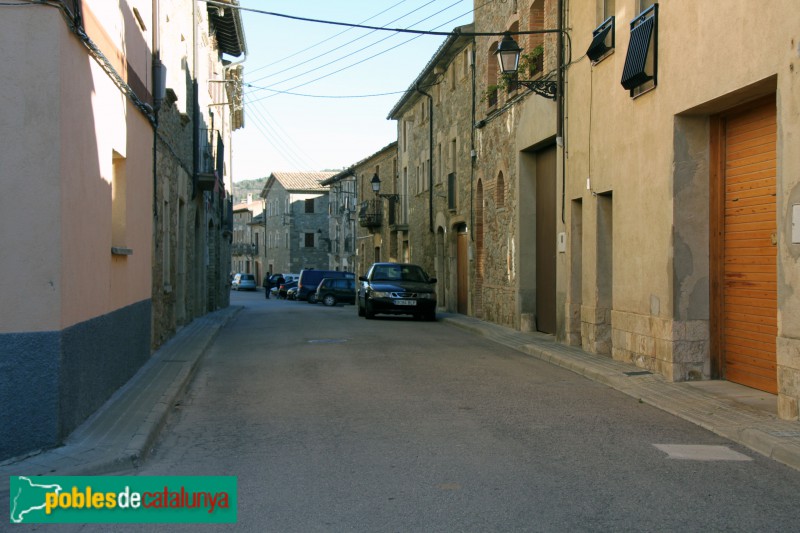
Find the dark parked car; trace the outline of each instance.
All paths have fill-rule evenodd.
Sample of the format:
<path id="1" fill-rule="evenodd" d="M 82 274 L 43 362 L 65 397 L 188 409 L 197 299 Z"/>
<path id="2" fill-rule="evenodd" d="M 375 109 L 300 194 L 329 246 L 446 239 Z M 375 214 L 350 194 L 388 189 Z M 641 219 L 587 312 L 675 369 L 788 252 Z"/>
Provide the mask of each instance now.
<path id="1" fill-rule="evenodd" d="M 332 278 L 323 278 L 318 286 L 315 297 L 317 302 L 321 302 L 327 306 L 334 306 L 338 303 L 346 303 L 355 304 L 356 284 L 355 279 Z"/>
<path id="2" fill-rule="evenodd" d="M 322 279 L 327 278 L 352 279 L 355 280 L 355 274 L 351 272 L 309 269 L 305 269 L 301 271 L 298 283 L 297 300 L 306 300 L 310 303 L 316 303 L 316 291 L 318 286 Z"/>
<path id="3" fill-rule="evenodd" d="M 358 315 L 371 319 L 377 314 L 410 314 L 416 317 L 432 321 L 436 319 L 436 295 L 435 288 L 436 278 L 429 278 L 420 266 L 406 263 L 376 263 L 371 266 L 366 276 L 359 276 L 360 283 L 357 298 Z"/>
<path id="4" fill-rule="evenodd" d="M 297 298 L 296 299 L 297 290 L 298 290 L 297 286 L 293 286 L 295 287 L 292 287 L 287 290 L 286 299 L 289 300 L 296 300 Z"/>
<path id="5" fill-rule="evenodd" d="M 281 284 L 280 285 L 277 290 L 277 298 L 282 299 L 287 299 L 287 294 L 288 290 L 297 287 L 297 281 L 293 281 Z"/>

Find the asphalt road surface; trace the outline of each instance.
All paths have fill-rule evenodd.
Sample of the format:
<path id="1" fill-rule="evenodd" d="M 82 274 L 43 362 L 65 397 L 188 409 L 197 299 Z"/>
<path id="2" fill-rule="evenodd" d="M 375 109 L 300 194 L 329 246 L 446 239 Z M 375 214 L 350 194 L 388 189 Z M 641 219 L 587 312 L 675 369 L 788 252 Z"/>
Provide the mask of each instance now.
<path id="1" fill-rule="evenodd" d="M 211 345 L 184 400 L 176 407 L 151 457 L 134 475 L 230 475 L 238 477 L 238 523 L 234 525 L 72 525 L 58 528 L 69 531 L 209 531 L 229 529 L 258 532 L 364 531 L 368 532 L 505 531 L 800 531 L 800 473 L 607 387 L 443 323 L 388 317 L 371 320 L 357 317 L 354 306 L 327 307 L 299 302 L 267 300 L 259 293 L 232 293 L 233 304 L 246 306 Z M 706 458 L 690 447 L 687 460 L 676 458 L 675 449 L 657 446 L 705 446 Z"/>

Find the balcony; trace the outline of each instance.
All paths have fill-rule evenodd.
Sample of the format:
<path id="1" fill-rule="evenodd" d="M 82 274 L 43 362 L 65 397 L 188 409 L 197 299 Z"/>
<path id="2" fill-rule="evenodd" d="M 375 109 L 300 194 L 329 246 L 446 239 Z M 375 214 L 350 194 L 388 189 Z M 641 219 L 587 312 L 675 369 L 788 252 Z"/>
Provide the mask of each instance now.
<path id="1" fill-rule="evenodd" d="M 258 243 L 252 243 L 236 242 L 232 244 L 232 248 L 231 252 L 233 256 L 254 256 L 258 255 Z"/>
<path id="2" fill-rule="evenodd" d="M 362 202 L 358 212 L 358 219 L 361 227 L 372 228 L 377 228 L 381 226 L 383 221 L 383 199 L 377 199 Z"/>
<path id="3" fill-rule="evenodd" d="M 220 135 L 217 131 L 209 129 L 201 129 L 199 137 L 199 165 L 197 171 L 198 175 L 197 177 L 200 190 L 207 191 L 214 190 L 217 182 L 222 180 L 223 176 L 224 162 L 224 144 Z"/>
<path id="4" fill-rule="evenodd" d="M 395 231 L 408 229 L 408 210 L 406 201 L 404 196 L 398 196 L 394 198 L 389 199 L 389 218 L 388 222 L 391 230 Z"/>

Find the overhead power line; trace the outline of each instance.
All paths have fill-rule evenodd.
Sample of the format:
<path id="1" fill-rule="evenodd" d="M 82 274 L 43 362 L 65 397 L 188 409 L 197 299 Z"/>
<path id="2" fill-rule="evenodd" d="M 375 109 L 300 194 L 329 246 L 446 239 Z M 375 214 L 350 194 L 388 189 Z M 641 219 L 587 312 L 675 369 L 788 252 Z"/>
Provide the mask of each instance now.
<path id="1" fill-rule="evenodd" d="M 249 73 L 254 73 L 274 65 L 277 65 L 302 53 L 308 51 L 334 39 L 353 29 L 351 26 L 331 36 L 294 53 L 260 67 L 253 69 L 249 69 Z M 404 3 L 409 0 L 402 0 L 390 7 L 362 21 L 359 24 L 367 22 L 387 12 Z M 393 23 L 409 15 L 435 1 L 433 0 L 408 13 L 389 22 Z M 367 36 L 370 33 L 367 33 L 344 44 L 349 44 Z M 274 75 L 289 69 L 282 70 L 273 74 Z"/>
<path id="2" fill-rule="evenodd" d="M 273 87 L 292 80 L 310 73 L 313 73 L 320 69 L 341 61 L 351 58 L 355 55 L 395 36 L 397 34 L 384 37 L 359 49 L 303 72 L 282 80 L 270 83 L 267 87 Z M 411 26 L 417 25 L 444 12 L 454 7 L 463 0 L 456 0 L 455 2 L 415 23 Z M 318 59 L 353 42 L 360 38 L 353 40 L 316 57 Z M 259 81 L 271 76 L 265 76 L 252 81 Z M 375 32 L 374 30 L 362 36 L 363 37 Z M 463 14 L 456 18 L 462 17 L 466 14 Z M 427 5 L 433 2 L 429 2 Z"/>
<path id="3" fill-rule="evenodd" d="M 291 87 L 284 91 L 291 91 L 298 88 L 337 74 L 354 67 L 364 62 L 386 53 L 421 37 L 423 35 L 418 34 L 398 44 L 376 53 L 368 57 L 345 66 L 337 70 Z M 255 102 L 274 97 L 278 93 L 275 93 L 252 100 Z M 464 15 L 459 15 L 459 16 L 443 23 L 439 26 L 443 26 L 452 22 L 463 16 Z"/>
<path id="4" fill-rule="evenodd" d="M 518 31 L 476 32 L 458 32 L 450 31 L 418 30 L 403 28 L 391 28 L 317 19 L 296 16 L 251 8 L 236 6 L 211 0 L 203 0 L 209 5 L 257 13 L 259 14 L 313 23 L 333 25 L 365 29 L 422 35 L 449 36 L 455 35 L 474 36 L 502 36 L 507 33 L 514 35 L 519 35 L 540 34 L 564 32 L 564 30 L 553 29 Z"/>

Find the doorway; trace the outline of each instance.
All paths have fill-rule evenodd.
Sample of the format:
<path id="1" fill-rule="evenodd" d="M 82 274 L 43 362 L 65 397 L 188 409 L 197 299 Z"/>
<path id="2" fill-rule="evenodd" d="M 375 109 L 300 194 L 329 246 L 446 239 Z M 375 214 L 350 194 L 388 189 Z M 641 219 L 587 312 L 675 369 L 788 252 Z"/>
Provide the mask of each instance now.
<path id="1" fill-rule="evenodd" d="M 458 227 L 457 232 L 457 312 L 461 314 L 468 314 L 469 306 L 468 269 L 468 248 L 469 242 L 466 227 L 462 225 Z"/>
<path id="2" fill-rule="evenodd" d="M 776 345 L 777 325 L 777 278 L 776 155 L 777 123 L 775 98 L 771 97 L 714 117 L 711 122 L 712 169 L 711 174 L 711 207 L 712 345 L 712 361 L 716 375 L 730 381 L 775 394 L 777 390 Z"/>
<path id="3" fill-rule="evenodd" d="M 556 208 L 557 202 L 557 154 L 556 145 L 536 152 L 536 213 L 535 217 L 536 231 L 536 326 L 539 331 L 555 334 L 557 325 L 556 316 L 556 286 L 557 240 L 556 230 L 557 216 Z"/>

